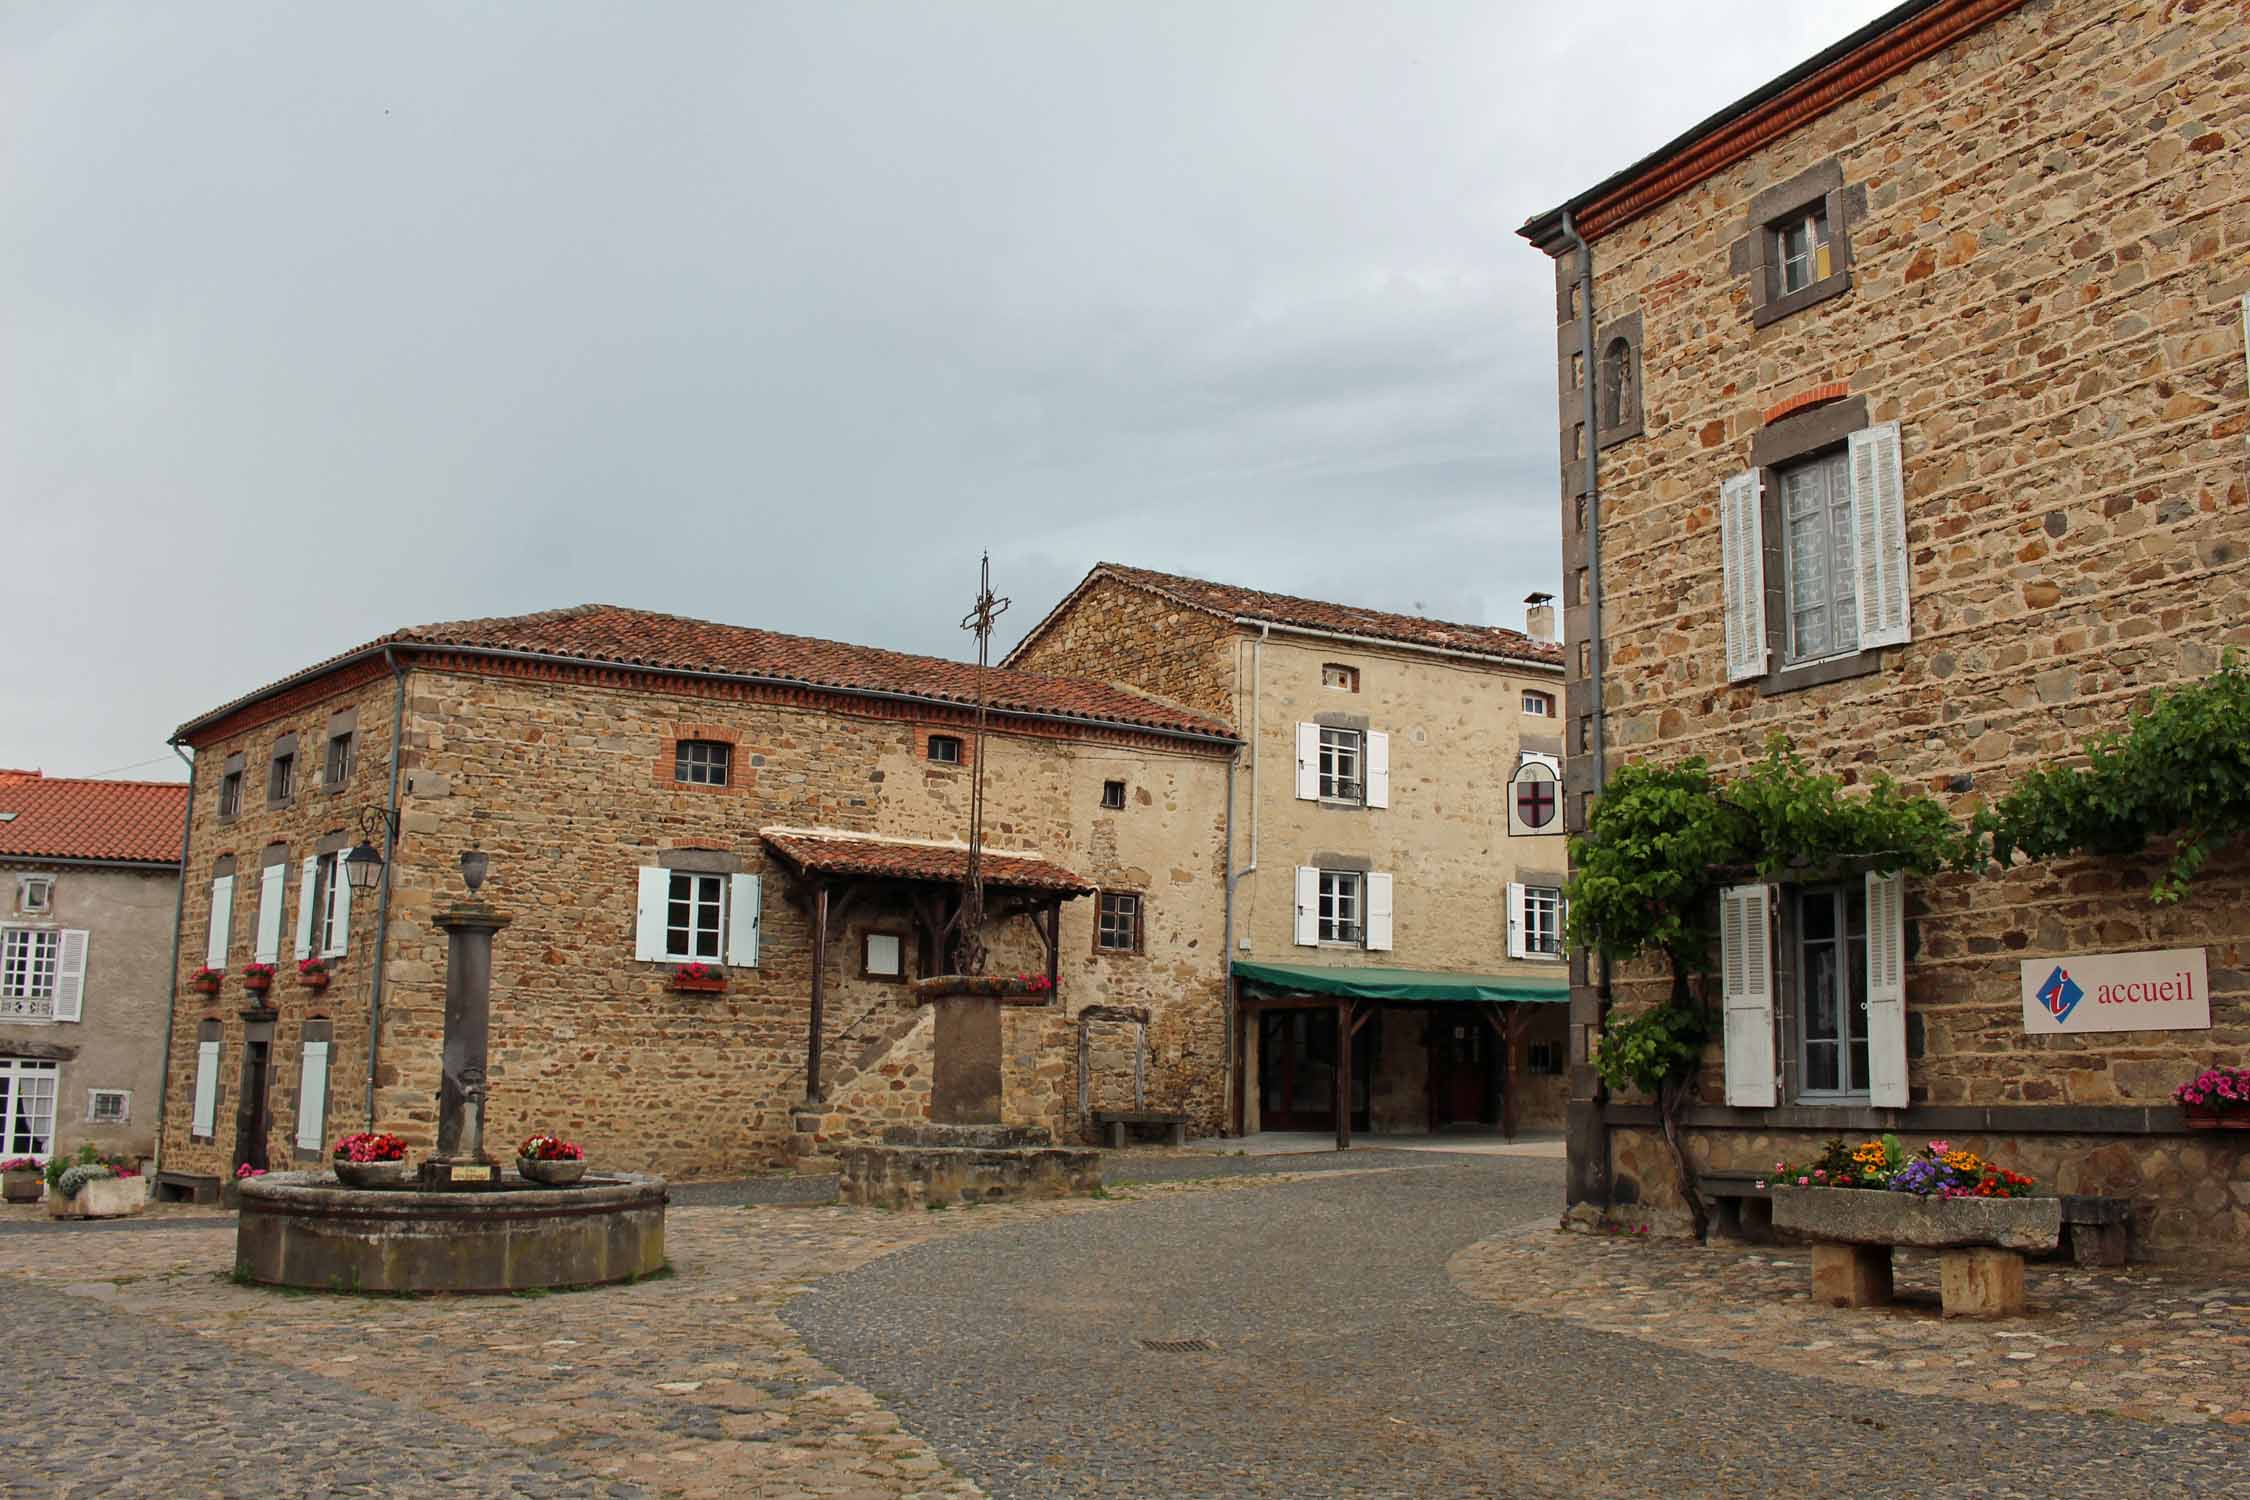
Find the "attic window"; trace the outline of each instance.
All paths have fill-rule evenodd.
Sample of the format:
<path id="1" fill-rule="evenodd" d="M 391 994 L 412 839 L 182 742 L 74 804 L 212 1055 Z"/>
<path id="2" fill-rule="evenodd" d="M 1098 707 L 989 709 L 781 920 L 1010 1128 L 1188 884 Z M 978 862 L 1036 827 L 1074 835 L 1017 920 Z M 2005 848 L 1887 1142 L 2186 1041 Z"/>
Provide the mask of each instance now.
<path id="1" fill-rule="evenodd" d="M 1333 663 L 1322 666 L 1322 679 L 1324 687 L 1337 690 L 1355 693 L 1359 691 L 1359 672 L 1356 667 Z"/>
<path id="2" fill-rule="evenodd" d="M 948 735 L 930 735 L 928 742 L 928 758 L 931 763 L 959 765 L 963 759 L 963 742 L 959 737 Z"/>
<path id="3" fill-rule="evenodd" d="M 1106 809 L 1116 810 L 1124 808 L 1126 803 L 1126 783 L 1122 780 L 1106 780 L 1103 787 L 1101 806 Z"/>
<path id="4" fill-rule="evenodd" d="M 47 876 L 24 876 L 19 879 L 18 894 L 18 911 L 27 914 L 42 914 L 52 911 L 53 879 Z"/>

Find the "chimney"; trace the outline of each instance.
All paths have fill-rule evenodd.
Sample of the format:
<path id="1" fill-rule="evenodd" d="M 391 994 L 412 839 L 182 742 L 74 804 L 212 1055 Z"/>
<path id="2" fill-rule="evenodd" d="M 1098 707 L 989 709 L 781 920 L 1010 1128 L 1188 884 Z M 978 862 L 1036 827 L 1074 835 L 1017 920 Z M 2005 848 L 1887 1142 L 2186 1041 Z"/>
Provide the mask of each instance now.
<path id="1" fill-rule="evenodd" d="M 1525 634 L 1538 641 L 1552 643 L 1555 639 L 1555 617 L 1552 593 L 1536 592 L 1526 596 Z"/>

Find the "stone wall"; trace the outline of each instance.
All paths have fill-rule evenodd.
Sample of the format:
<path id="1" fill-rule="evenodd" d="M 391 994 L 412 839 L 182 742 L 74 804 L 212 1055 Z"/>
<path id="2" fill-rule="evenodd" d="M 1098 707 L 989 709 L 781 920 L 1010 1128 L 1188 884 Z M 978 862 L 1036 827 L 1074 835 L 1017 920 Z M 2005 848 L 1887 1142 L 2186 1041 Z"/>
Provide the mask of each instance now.
<path id="1" fill-rule="evenodd" d="M 1105 577 L 1085 586 L 1020 656 L 1011 656 L 1010 665 L 1021 670 L 1125 684 L 1224 719 L 1231 714 L 1233 689 L 1226 647 L 1235 630 L 1230 622 Z"/>
<path id="2" fill-rule="evenodd" d="M 1728 771 L 1782 730 L 1821 767 L 1855 778 L 1878 768 L 1937 794 L 1964 817 L 2034 766 L 2069 756 L 2085 736 L 2117 727 L 2152 688 L 2201 677 L 2250 635 L 2250 493 L 2243 301 L 2250 283 L 2250 6 L 2033 1 L 1878 88 L 1825 113 L 1595 243 L 1596 324 L 1640 318 L 1646 430 L 1601 452 L 1603 646 L 1611 760 L 1699 755 Z M 2172 1086 L 2211 1060 L 2243 1062 L 2250 1043 L 2250 862 L 2239 851 L 2216 862 L 2181 906 L 2152 907 L 2146 893 L 2157 858 L 2062 862 L 1995 877 L 1927 881 L 1909 894 L 1909 1076 L 1916 1105 L 2164 1106 Z M 1832 386 L 1867 403 L 1867 421 L 1902 423 L 1913 641 L 1884 651 L 1874 674 L 1770 695 L 1726 680 L 1717 509 L 1721 480 L 1751 465 L 1758 435 L 1792 403 Z M 2176 946 L 2208 948 L 2214 1029 L 2029 1038 L 2020 1025 L 2017 964 L 2023 958 Z M 2250 1244 L 2239 1151 L 2162 1133 L 2105 1139 L 2006 1134 L 1979 1143 L 2046 1176 L 2075 1172 L 2161 1200 L 2150 1243 L 2179 1246 L 2199 1234 Z M 1851 290 L 1759 328 L 1735 247 L 1757 194 L 1832 159 L 1850 201 Z M 1573 256 L 1558 261 L 1570 698 L 1574 727 L 1591 711 L 1583 673 L 1585 537 L 1578 507 Z M 1654 997 L 1655 976 L 1624 975 L 1626 1006 Z M 1714 1134 L 1711 1150 L 1763 1154 Z"/>

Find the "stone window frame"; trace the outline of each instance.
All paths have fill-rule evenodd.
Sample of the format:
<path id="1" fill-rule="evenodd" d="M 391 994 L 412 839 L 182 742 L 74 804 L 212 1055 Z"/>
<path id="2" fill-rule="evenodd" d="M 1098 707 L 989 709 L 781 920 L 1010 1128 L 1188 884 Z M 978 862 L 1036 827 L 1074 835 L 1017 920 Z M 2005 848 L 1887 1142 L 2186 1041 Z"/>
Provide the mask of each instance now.
<path id="1" fill-rule="evenodd" d="M 1832 400 L 1769 423 L 1753 437 L 1751 459 L 1760 481 L 1760 547 L 1764 582 L 1767 660 L 1775 665 L 1754 681 L 1762 698 L 1875 674 L 1881 667 L 1882 647 L 1862 647 L 1851 653 L 1795 665 L 1778 665 L 1785 662 L 1788 622 L 1782 500 L 1775 470 L 1796 462 L 1822 456 L 1846 446 L 1851 433 L 1870 427 L 1868 399 L 1862 396 Z"/>
<path id="2" fill-rule="evenodd" d="M 246 753 L 238 751 L 227 756 L 222 764 L 218 787 L 216 819 L 219 824 L 226 825 L 235 822 L 241 815 L 243 785 L 246 778 Z"/>
<path id="3" fill-rule="evenodd" d="M 270 749 L 267 762 L 266 807 L 270 809 L 286 809 L 295 806 L 300 779 L 297 765 L 298 735 L 290 731 L 277 738 Z"/>
<path id="4" fill-rule="evenodd" d="M 1145 891 L 1137 888 L 1107 887 L 1097 891 L 1091 937 L 1092 952 L 1097 956 L 1116 957 L 1146 956 L 1146 934 L 1147 898 Z M 1111 914 L 1107 909 L 1113 898 L 1130 898 L 1134 903 L 1132 918 L 1132 944 L 1128 947 L 1104 943 L 1104 919 Z"/>
<path id="5" fill-rule="evenodd" d="M 45 873 L 19 874 L 17 881 L 16 913 L 26 915 L 47 917 L 53 915 L 57 876 Z"/>
<path id="6" fill-rule="evenodd" d="M 652 767 L 652 784 L 670 791 L 709 794 L 745 793 L 755 783 L 755 768 L 760 762 L 760 756 L 744 756 L 740 731 L 721 725 L 682 722 L 666 726 L 666 732 L 659 741 L 657 755 Z M 679 748 L 682 743 L 696 741 L 728 745 L 728 775 L 724 782 L 712 783 L 681 780 L 677 777 Z"/>
<path id="7" fill-rule="evenodd" d="M 358 735 L 357 708 L 336 712 L 328 720 L 324 734 L 320 789 L 324 795 L 334 796 L 345 790 L 357 768 Z M 343 747 L 340 758 L 337 747 L 340 741 Z"/>
<path id="8" fill-rule="evenodd" d="M 1637 310 L 1616 319 L 1596 332 L 1594 356 L 1588 361 L 1597 382 L 1596 397 L 1597 449 L 1606 449 L 1618 443 L 1644 434 L 1646 404 L 1641 313 Z M 1631 376 L 1632 400 L 1612 418 L 1608 399 L 1611 352 L 1623 345 L 1622 363 Z"/>
<path id="9" fill-rule="evenodd" d="M 1867 213 L 1865 184 L 1846 184 L 1840 158 L 1830 157 L 1755 195 L 1749 206 L 1742 235 L 1730 246 L 1730 273 L 1749 278 L 1752 328 L 1762 329 L 1795 313 L 1849 292 L 1853 284 L 1851 226 Z M 1817 207 L 1823 211 L 1828 225 L 1831 269 L 1829 274 L 1785 295 L 1779 291 L 1780 268 L 1777 250 L 1779 230 Z"/>
<path id="10" fill-rule="evenodd" d="M 861 931 L 859 977 L 875 982 L 904 984 L 910 980 L 912 964 L 911 936 L 904 928 L 881 924 L 872 924 Z M 879 972 L 871 967 L 870 951 L 872 940 L 880 935 L 893 938 L 898 943 L 898 970 L 894 973 Z"/>

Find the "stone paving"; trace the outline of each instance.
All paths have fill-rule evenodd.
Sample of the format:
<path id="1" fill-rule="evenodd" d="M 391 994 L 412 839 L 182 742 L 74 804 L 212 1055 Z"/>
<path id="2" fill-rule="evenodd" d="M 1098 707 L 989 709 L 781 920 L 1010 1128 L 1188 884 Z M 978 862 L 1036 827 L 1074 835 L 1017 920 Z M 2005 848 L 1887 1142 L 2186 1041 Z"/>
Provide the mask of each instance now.
<path id="1" fill-rule="evenodd" d="M 1448 1269 L 1462 1290 L 1497 1307 L 1570 1321 L 1595 1330 L 1790 1372 L 1817 1368 L 1825 1379 L 1866 1388 L 2010 1403 L 2041 1410 L 2090 1410 L 2159 1422 L 2250 1424 L 2250 1288 L 2194 1273 L 2143 1267 L 2111 1271 L 2035 1262 L 2026 1269 L 2030 1316 L 1996 1321 L 1944 1319 L 1938 1311 L 1938 1262 L 1934 1254 L 1900 1251 L 1893 1256 L 1897 1304 L 1887 1309 L 1834 1309 L 1811 1302 L 1807 1250 L 1693 1244 L 1636 1237 L 1566 1234 L 1551 1229 L 1483 1241 L 1456 1254 Z"/>

